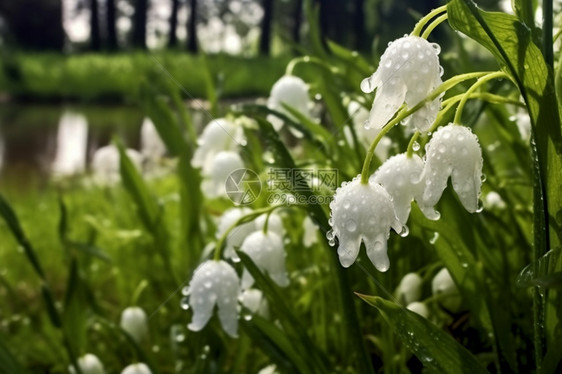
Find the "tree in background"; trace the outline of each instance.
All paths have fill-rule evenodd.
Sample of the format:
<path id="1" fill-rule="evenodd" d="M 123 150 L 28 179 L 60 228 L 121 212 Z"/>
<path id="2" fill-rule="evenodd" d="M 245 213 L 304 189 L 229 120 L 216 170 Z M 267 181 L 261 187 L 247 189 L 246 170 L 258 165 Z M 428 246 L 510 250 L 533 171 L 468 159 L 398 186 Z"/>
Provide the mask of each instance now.
<path id="1" fill-rule="evenodd" d="M 177 31 L 176 33 L 178 22 L 178 18 L 179 0 L 172 0 L 171 14 L 170 16 L 169 23 L 170 27 L 169 34 L 168 47 L 172 48 L 177 46 Z"/>
<path id="2" fill-rule="evenodd" d="M 11 38 L 15 44 L 23 48 L 37 50 L 55 50 L 62 51 L 65 39 L 65 35 L 62 23 L 62 4 L 61 0 L 20 0 L 14 1 L 2 0 L 0 3 L 0 14 L 4 19 L 8 28 Z"/>
<path id="3" fill-rule="evenodd" d="M 142 49 L 146 49 L 146 29 L 148 6 L 148 0 L 135 0 L 134 4 L 135 8 L 133 18 L 133 36 L 132 41 L 133 47 Z"/>
<path id="4" fill-rule="evenodd" d="M 94 51 L 99 51 L 101 48 L 100 21 L 99 23 L 99 7 L 98 0 L 90 0 L 90 49 Z"/>
<path id="5" fill-rule="evenodd" d="M 107 0 L 106 5 L 106 16 L 107 38 L 107 46 L 108 50 L 113 51 L 118 49 L 117 33 L 116 24 L 116 7 L 115 0 Z"/>
<path id="6" fill-rule="evenodd" d="M 187 50 L 192 53 L 198 53 L 197 32 L 197 0 L 190 0 L 190 12 L 187 24 Z"/>
<path id="7" fill-rule="evenodd" d="M 262 4 L 264 13 L 261 24 L 261 34 L 259 46 L 259 53 L 263 55 L 270 55 L 271 37 L 271 32 L 273 16 L 273 0 L 263 0 Z"/>

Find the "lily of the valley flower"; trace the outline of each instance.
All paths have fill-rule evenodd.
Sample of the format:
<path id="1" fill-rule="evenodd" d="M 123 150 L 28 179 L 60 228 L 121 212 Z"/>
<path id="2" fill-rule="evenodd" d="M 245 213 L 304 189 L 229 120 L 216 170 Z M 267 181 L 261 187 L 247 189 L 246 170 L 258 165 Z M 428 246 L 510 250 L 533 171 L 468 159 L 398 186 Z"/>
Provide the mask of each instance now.
<path id="1" fill-rule="evenodd" d="M 105 370 L 103 365 L 97 356 L 92 354 L 88 353 L 78 359 L 78 364 L 80 371 L 84 374 L 105 374 Z M 74 374 L 77 372 L 73 366 L 69 366 L 69 373 Z"/>
<path id="2" fill-rule="evenodd" d="M 198 140 L 198 147 L 193 154 L 192 165 L 195 167 L 206 169 L 210 168 L 209 164 L 212 164 L 217 153 L 224 151 L 236 151 L 239 145 L 245 145 L 245 140 L 242 127 L 224 118 L 220 118 L 212 121 L 206 126 Z"/>
<path id="3" fill-rule="evenodd" d="M 440 200 L 450 175 L 453 187 L 463 205 L 468 212 L 473 213 L 479 210 L 478 202 L 482 183 L 482 168 L 483 162 L 481 149 L 476 136 L 468 127 L 450 124 L 437 130 L 433 135 L 426 148 L 426 165 L 424 173 L 425 185 L 423 197 L 424 205 L 433 206 Z"/>
<path id="4" fill-rule="evenodd" d="M 367 149 L 380 131 L 380 128 L 366 128 L 365 125 L 369 118 L 369 111 L 366 109 L 359 103 L 355 101 L 351 101 L 348 106 L 348 114 L 353 120 L 353 128 L 359 142 Z M 379 160 L 383 161 L 387 159 L 390 148 L 392 145 L 392 141 L 389 137 L 385 136 L 379 141 L 375 150 L 375 154 Z M 353 144 L 353 140 L 351 132 L 348 127 L 344 127 L 344 133 L 350 144 Z"/>
<path id="5" fill-rule="evenodd" d="M 244 169 L 244 164 L 242 159 L 238 153 L 231 151 L 224 151 L 216 154 L 210 163 L 205 165 L 202 171 L 202 173 L 205 179 L 202 184 L 202 188 L 205 192 L 207 196 L 213 198 L 222 196 L 226 196 L 226 182 L 231 173 L 239 169 Z"/>
<path id="6" fill-rule="evenodd" d="M 246 238 L 239 249 L 246 253 L 251 258 L 258 268 L 268 274 L 272 280 L 280 286 L 285 287 L 289 285 L 289 279 L 285 267 L 285 252 L 282 238 L 276 232 L 268 230 L 265 234 L 262 229 L 253 233 Z M 242 288 L 247 289 L 255 282 L 250 273 L 245 269 L 242 278 Z"/>
<path id="7" fill-rule="evenodd" d="M 420 299 L 421 293 L 422 278 L 416 273 L 407 273 L 401 280 L 396 290 L 396 297 L 406 305 L 408 305 Z"/>
<path id="8" fill-rule="evenodd" d="M 380 271 L 387 271 L 390 265 L 387 253 L 387 241 L 391 228 L 398 232 L 402 232 L 403 226 L 397 218 L 395 212 L 391 197 L 383 187 L 375 183 L 361 184 L 359 175 L 349 182 L 345 182 L 337 189 L 333 200 L 330 204 L 331 212 L 330 224 L 333 228 L 327 235 L 331 245 L 335 244 L 336 236 L 339 241 L 338 253 L 340 262 L 343 267 L 348 267 L 354 263 L 359 253 L 361 242 L 365 243 L 368 257 L 376 268 Z"/>
<path id="9" fill-rule="evenodd" d="M 411 209 L 411 202 L 415 199 L 423 213 L 430 219 L 436 219 L 440 217 L 431 206 L 426 205 L 422 198 L 424 192 L 425 184 L 422 177 L 425 164 L 423 160 L 415 154 L 408 158 L 406 152 L 392 157 L 385 161 L 377 171 L 370 178 L 370 182 L 381 184 L 392 197 L 393 202 L 397 217 L 403 225 L 407 222 Z"/>
<path id="10" fill-rule="evenodd" d="M 110 185 L 116 183 L 120 180 L 120 157 L 119 152 L 116 146 L 111 144 L 100 148 L 94 153 L 91 166 L 94 176 L 94 180 L 101 185 Z M 133 164 L 140 171 L 142 167 L 142 157 L 140 153 L 132 149 L 127 149 L 126 153 Z"/>
<path id="11" fill-rule="evenodd" d="M 142 341 L 148 334 L 148 327 L 147 318 L 146 314 L 142 308 L 134 306 L 127 308 L 122 312 L 120 322 L 120 327 L 128 333 L 134 339 L 138 342 Z"/>
<path id="12" fill-rule="evenodd" d="M 435 275 L 432 281 L 432 289 L 433 295 L 441 295 L 440 304 L 450 311 L 454 312 L 458 311 L 461 305 L 462 301 L 457 287 L 450 273 L 447 268 L 443 268 Z"/>
<path id="13" fill-rule="evenodd" d="M 290 118 L 294 119 L 292 115 L 284 108 L 282 104 L 289 106 L 301 113 L 307 116 L 310 116 L 310 99 L 308 93 L 308 85 L 301 79 L 295 76 L 284 75 L 273 86 L 268 101 L 268 107 L 279 112 L 284 114 Z M 284 122 L 281 119 L 273 115 L 269 115 L 267 119 L 278 132 L 282 127 Z M 294 135 L 299 136 L 303 136 L 298 132 L 291 128 Z"/>
<path id="14" fill-rule="evenodd" d="M 193 310 L 193 316 L 192 321 L 187 327 L 193 331 L 200 331 L 209 322 L 216 304 L 218 307 L 218 315 L 223 328 L 226 333 L 232 337 L 237 337 L 238 323 L 237 301 L 240 293 L 239 277 L 233 267 L 224 261 L 220 261 L 208 260 L 199 265 L 195 271 L 193 277 L 190 282 L 188 291 L 189 295 L 189 304 Z"/>
<path id="15" fill-rule="evenodd" d="M 366 93 L 372 92 L 377 89 L 376 96 L 370 114 L 369 120 L 366 124 L 366 128 L 381 128 L 389 121 L 404 102 L 410 109 L 422 101 L 432 91 L 442 83 L 441 78 L 442 70 L 439 64 L 438 56 L 440 49 L 438 45 L 416 36 L 405 36 L 390 43 L 381 58 L 379 66 L 375 73 L 361 82 L 361 90 Z M 440 105 L 440 97 L 429 103 L 414 115 L 410 122 L 421 132 L 427 131 L 436 118 Z"/>
<path id="16" fill-rule="evenodd" d="M 165 155 L 167 150 L 165 145 L 160 136 L 154 124 L 150 118 L 145 118 L 143 121 L 140 134 L 141 152 L 145 159 L 153 161 L 160 159 Z"/>
<path id="17" fill-rule="evenodd" d="M 241 294 L 239 298 L 240 303 L 250 311 L 253 313 L 256 313 L 266 318 L 269 314 L 269 309 L 267 301 L 264 297 L 262 291 L 255 289 L 245 289 Z"/>
<path id="18" fill-rule="evenodd" d="M 152 374 L 151 370 L 149 368 L 146 364 L 142 363 L 135 363 L 137 364 L 133 364 L 129 365 L 122 370 L 121 374 Z"/>
<path id="19" fill-rule="evenodd" d="M 424 303 L 416 301 L 407 305 L 407 309 L 418 314 L 419 315 L 427 319 L 429 315 L 429 311 L 425 303 Z"/>

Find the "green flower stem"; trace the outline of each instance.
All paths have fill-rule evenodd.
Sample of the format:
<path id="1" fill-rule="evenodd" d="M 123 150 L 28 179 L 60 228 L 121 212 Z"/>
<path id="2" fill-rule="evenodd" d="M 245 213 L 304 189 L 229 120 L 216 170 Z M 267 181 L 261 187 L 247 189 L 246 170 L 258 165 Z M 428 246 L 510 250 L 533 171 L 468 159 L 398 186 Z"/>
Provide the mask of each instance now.
<path id="1" fill-rule="evenodd" d="M 224 247 L 224 243 L 231 231 L 240 225 L 248 222 L 253 220 L 262 214 L 267 213 L 269 219 L 269 214 L 274 210 L 283 206 L 279 205 L 278 205 L 257 209 L 248 214 L 241 217 L 233 224 L 227 229 L 217 242 L 214 253 L 213 259 L 216 261 L 220 261 L 223 247 Z M 266 223 L 264 227 L 267 226 L 267 218 Z"/>
<path id="2" fill-rule="evenodd" d="M 458 106 L 453 120 L 454 124 L 461 124 L 461 118 L 464 107 L 470 96 L 475 90 L 485 83 L 493 79 L 506 78 L 511 78 L 507 74 L 501 71 L 498 71 L 479 78 L 467 91 L 463 96 Z"/>
<path id="3" fill-rule="evenodd" d="M 339 69 L 328 65 L 325 61 L 319 58 L 311 56 L 304 56 L 302 57 L 298 57 L 291 60 L 288 64 L 286 68 L 285 75 L 294 75 L 294 71 L 297 65 L 301 63 L 310 63 L 315 64 L 323 68 L 331 73 L 337 74 L 340 73 Z"/>
<path id="4" fill-rule="evenodd" d="M 376 147 L 384 135 L 393 127 L 401 121 L 424 106 L 427 103 L 435 99 L 448 90 L 458 84 L 466 80 L 478 78 L 495 73 L 496 72 L 474 72 L 472 73 L 463 74 L 455 76 L 444 82 L 427 96 L 426 98 L 410 109 L 408 110 L 401 109 L 396 116 L 381 129 L 371 144 L 366 155 L 361 173 L 361 184 L 367 184 L 368 182 L 370 165 Z"/>
<path id="5" fill-rule="evenodd" d="M 431 23 L 426 29 L 421 36 L 422 38 L 427 39 L 433 30 L 440 24 L 448 19 L 448 14 L 443 14 L 432 22 Z"/>
<path id="6" fill-rule="evenodd" d="M 431 19 L 435 17 L 441 13 L 446 12 L 447 8 L 446 5 L 444 5 L 433 10 L 421 19 L 418 22 L 415 26 L 411 34 L 413 36 L 419 36 L 423 28 Z"/>
<path id="7" fill-rule="evenodd" d="M 413 147 L 417 140 L 420 134 L 420 132 L 418 131 L 416 131 L 410 140 L 407 149 L 407 158 L 412 158 L 413 154 Z"/>
<path id="8" fill-rule="evenodd" d="M 543 36 L 542 40 L 543 44 L 543 53 L 545 60 L 546 64 L 552 68 L 554 64 L 553 43 L 553 0 L 542 0 L 543 18 Z"/>

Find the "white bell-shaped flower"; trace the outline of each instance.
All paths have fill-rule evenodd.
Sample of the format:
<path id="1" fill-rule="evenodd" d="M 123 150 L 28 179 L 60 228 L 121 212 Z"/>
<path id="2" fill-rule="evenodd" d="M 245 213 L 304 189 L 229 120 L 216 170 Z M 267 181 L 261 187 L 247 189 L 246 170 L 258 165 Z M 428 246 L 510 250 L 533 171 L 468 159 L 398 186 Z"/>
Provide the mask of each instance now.
<path id="1" fill-rule="evenodd" d="M 355 101 L 351 101 L 348 106 L 348 114 L 353 120 L 353 127 L 358 141 L 367 149 L 381 130 L 380 128 L 366 128 L 365 125 L 369 118 L 369 111 L 366 109 L 359 103 Z M 389 151 L 392 145 L 392 141 L 388 136 L 383 136 L 375 148 L 375 154 L 379 160 L 383 161 L 387 159 Z M 351 132 L 348 127 L 344 127 L 344 133 L 349 144 L 353 144 L 353 140 Z"/>
<path id="2" fill-rule="evenodd" d="M 502 210 L 506 208 L 506 204 L 504 200 L 502 198 L 500 194 L 494 191 L 490 191 L 486 196 L 484 202 L 484 206 L 488 209 L 493 209 Z"/>
<path id="3" fill-rule="evenodd" d="M 429 315 L 429 311 L 425 303 L 424 303 L 416 301 L 407 305 L 407 309 L 418 314 L 419 315 L 427 319 Z"/>
<path id="4" fill-rule="evenodd" d="M 120 320 L 120 327 L 128 333 L 132 337 L 138 342 L 142 341 L 146 337 L 148 336 L 148 325 L 147 318 L 146 314 L 142 308 L 134 306 L 126 308 L 122 313 Z"/>
<path id="5" fill-rule="evenodd" d="M 165 145 L 160 136 L 154 124 L 151 119 L 147 117 L 148 118 L 144 118 L 141 128 L 140 134 L 141 154 L 148 160 L 152 160 L 152 161 L 160 159 L 165 155 L 167 150 Z"/>
<path id="6" fill-rule="evenodd" d="M 465 209 L 471 213 L 479 211 L 479 196 L 481 191 L 483 162 L 481 149 L 476 135 L 467 127 L 451 124 L 436 130 L 426 147 L 426 164 L 424 172 L 425 186 L 423 197 L 423 204 L 427 206 L 434 206 L 440 200 L 450 175 L 453 187 Z"/>
<path id="7" fill-rule="evenodd" d="M 268 230 L 265 234 L 261 229 L 249 235 L 242 244 L 240 250 L 246 253 L 260 270 L 268 274 L 273 281 L 281 287 L 285 287 L 289 285 L 289 279 L 285 267 L 285 259 L 286 255 L 282 239 L 276 232 Z M 254 280 L 250 273 L 245 268 L 242 278 L 242 288 L 247 289 L 253 285 Z"/>
<path id="8" fill-rule="evenodd" d="M 313 222 L 313 221 L 308 215 L 304 218 L 303 223 L 304 230 L 303 237 L 303 245 L 306 247 L 310 247 L 319 242 L 318 238 L 319 228 L 317 224 Z"/>
<path id="9" fill-rule="evenodd" d="M 241 294 L 239 298 L 240 303 L 250 311 L 253 313 L 256 313 L 264 317 L 268 317 L 269 311 L 267 301 L 264 297 L 262 291 L 255 289 L 245 289 Z"/>
<path id="10" fill-rule="evenodd" d="M 211 121 L 204 129 L 198 140 L 198 148 L 195 150 L 192 161 L 192 166 L 200 168 L 209 168 L 208 164 L 212 163 L 217 153 L 224 151 L 236 151 L 239 146 L 246 143 L 242 127 L 224 118 L 219 118 Z"/>
<path id="11" fill-rule="evenodd" d="M 190 282 L 188 291 L 189 295 L 189 304 L 193 311 L 193 316 L 192 321 L 187 327 L 193 331 L 201 331 L 211 318 L 215 305 L 218 305 L 218 315 L 223 328 L 226 333 L 232 337 L 237 337 L 238 323 L 237 301 L 240 293 L 239 277 L 233 267 L 224 261 L 220 261 L 208 260 L 199 265 L 195 271 L 193 277 Z"/>
<path id="12" fill-rule="evenodd" d="M 126 366 L 121 372 L 121 374 L 152 374 L 151 370 L 149 368 L 146 364 L 142 363 L 135 363 L 137 364 L 133 364 Z"/>
<path id="13" fill-rule="evenodd" d="M 227 258 L 239 259 L 234 250 L 240 247 L 245 238 L 250 234 L 256 230 L 255 221 L 250 221 L 237 226 L 231 230 L 227 237 L 225 242 L 224 255 Z M 219 221 L 215 238 L 220 239 L 228 229 L 242 217 L 252 212 L 252 210 L 248 208 L 231 208 L 223 213 Z"/>
<path id="14" fill-rule="evenodd" d="M 462 300 L 457 287 L 450 273 L 447 268 L 443 268 L 435 275 L 432 281 L 432 291 L 433 295 L 440 295 L 441 297 L 439 301 L 442 306 L 449 310 L 454 312 L 459 310 Z"/>
<path id="15" fill-rule="evenodd" d="M 202 172 L 205 179 L 202 183 L 202 189 L 208 197 L 213 198 L 224 196 L 226 196 L 226 183 L 229 176 L 236 170 L 244 168 L 244 164 L 242 159 L 238 153 L 231 151 L 224 151 L 216 154 L 211 163 L 206 165 Z"/>
<path id="16" fill-rule="evenodd" d="M 333 228 L 327 235 L 331 245 L 335 244 L 336 236 L 339 241 L 338 253 L 340 262 L 343 267 L 348 267 L 356 261 L 362 240 L 365 244 L 368 257 L 376 268 L 380 271 L 387 271 L 390 265 L 387 253 L 387 241 L 391 228 L 400 233 L 403 229 L 403 225 L 397 220 L 391 197 L 383 187 L 375 183 L 360 184 L 360 175 L 349 182 L 344 182 L 336 191 L 334 198 L 330 204 L 331 212 L 330 224 Z"/>
<path id="17" fill-rule="evenodd" d="M 284 229 L 281 216 L 275 213 L 271 213 L 268 219 L 267 214 L 263 214 L 257 217 L 255 221 L 256 230 L 263 230 L 265 225 L 266 219 L 268 220 L 268 231 L 271 231 L 277 234 L 282 239 L 284 235 Z"/>
<path id="18" fill-rule="evenodd" d="M 401 280 L 396 290 L 396 295 L 398 299 L 406 305 L 414 302 L 420 300 L 421 294 L 422 278 L 416 273 L 407 273 Z"/>
<path id="19" fill-rule="evenodd" d="M 273 86 L 268 101 L 268 107 L 285 115 L 292 119 L 294 119 L 292 115 L 284 108 L 282 104 L 289 106 L 301 113 L 307 116 L 310 116 L 310 100 L 308 92 L 308 85 L 301 79 L 295 76 L 284 75 Z M 278 132 L 282 127 L 284 122 L 281 119 L 273 115 L 269 115 L 267 119 Z M 300 133 L 291 128 L 291 130 L 295 136 L 302 136 Z"/>
<path id="20" fill-rule="evenodd" d="M 120 159 L 119 152 L 116 146 L 112 144 L 100 148 L 94 153 L 91 166 L 92 168 L 94 180 L 101 185 L 109 185 L 117 183 L 120 179 Z M 129 158 L 135 167 L 140 171 L 142 167 L 142 156 L 138 151 L 131 149 L 126 149 L 126 153 Z"/>
<path id="21" fill-rule="evenodd" d="M 392 118 L 401 105 L 405 102 L 408 108 L 412 108 L 421 101 L 431 92 L 441 84 L 442 69 L 439 63 L 440 48 L 437 44 L 429 42 L 425 39 L 415 36 L 405 36 L 390 43 L 380 60 L 379 67 L 373 75 L 363 80 L 361 84 L 362 91 L 368 93 L 377 90 L 366 128 L 381 128 Z M 439 109 L 440 98 L 431 103 L 426 104 L 421 113 L 412 123 L 420 131 L 427 131 L 434 121 L 437 114 L 435 108 Z"/>
<path id="22" fill-rule="evenodd" d="M 271 364 L 261 369 L 258 373 L 259 374 L 278 374 L 277 368 L 275 364 Z"/>
<path id="23" fill-rule="evenodd" d="M 88 353 L 78 359 L 78 365 L 80 369 L 83 374 L 105 374 L 105 370 L 103 365 L 97 356 L 93 354 Z M 70 374 L 75 374 L 76 372 L 75 368 L 71 364 L 68 369 Z"/>
<path id="24" fill-rule="evenodd" d="M 415 199 L 423 212 L 429 219 L 436 219 L 440 217 L 435 211 L 432 206 L 427 206 L 422 198 L 425 186 L 424 180 L 422 178 L 425 164 L 421 158 L 415 154 L 408 158 L 406 152 L 392 157 L 385 161 L 374 174 L 370 177 L 370 181 L 382 185 L 392 197 L 395 210 L 397 217 L 403 225 L 407 222 L 411 209 L 411 202 Z"/>

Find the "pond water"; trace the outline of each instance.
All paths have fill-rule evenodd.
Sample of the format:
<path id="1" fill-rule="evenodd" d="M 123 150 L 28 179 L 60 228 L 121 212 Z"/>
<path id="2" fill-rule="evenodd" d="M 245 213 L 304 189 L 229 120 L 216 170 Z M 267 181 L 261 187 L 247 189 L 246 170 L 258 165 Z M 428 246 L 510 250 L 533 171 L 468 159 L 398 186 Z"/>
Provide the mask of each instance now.
<path id="1" fill-rule="evenodd" d="M 119 136 L 129 148 L 140 149 L 140 129 L 145 118 L 141 109 L 133 106 L 53 105 L 11 104 L 0 104 L 0 187 L 24 189 L 44 185 L 54 173 L 64 175 L 87 172 L 93 154 L 97 149 L 110 143 L 114 135 Z M 195 113 L 194 122 L 204 122 L 202 113 Z"/>

